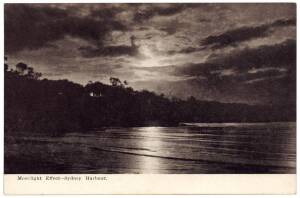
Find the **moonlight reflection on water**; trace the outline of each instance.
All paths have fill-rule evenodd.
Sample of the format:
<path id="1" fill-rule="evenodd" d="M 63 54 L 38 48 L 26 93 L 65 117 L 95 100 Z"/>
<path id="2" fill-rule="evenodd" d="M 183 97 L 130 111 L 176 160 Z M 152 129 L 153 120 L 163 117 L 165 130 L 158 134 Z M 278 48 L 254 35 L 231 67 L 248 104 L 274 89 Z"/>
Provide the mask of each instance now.
<path id="1" fill-rule="evenodd" d="M 142 137 L 139 142 L 139 147 L 146 149 L 147 153 L 149 153 L 149 156 L 152 154 L 152 155 L 156 155 L 160 156 L 162 151 L 163 151 L 162 146 L 162 142 L 160 138 L 157 137 L 161 136 L 161 127 L 145 127 L 141 128 L 142 133 L 141 135 Z M 163 163 L 161 162 L 161 158 L 158 157 L 143 157 L 140 163 L 140 170 L 142 170 L 144 174 L 145 173 L 157 173 L 160 171 L 159 170 L 163 169 Z M 155 170 L 155 172 L 152 171 Z"/>

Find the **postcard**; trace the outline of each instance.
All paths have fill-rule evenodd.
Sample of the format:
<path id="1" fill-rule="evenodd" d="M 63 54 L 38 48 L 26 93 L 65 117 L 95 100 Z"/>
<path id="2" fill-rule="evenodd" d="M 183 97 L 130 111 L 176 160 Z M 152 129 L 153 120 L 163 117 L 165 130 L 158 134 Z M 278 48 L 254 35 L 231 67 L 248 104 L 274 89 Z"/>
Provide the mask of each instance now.
<path id="1" fill-rule="evenodd" d="M 296 193 L 296 3 L 180 3 L 4 3 L 4 189 L 6 194 L 291 194 Z"/>

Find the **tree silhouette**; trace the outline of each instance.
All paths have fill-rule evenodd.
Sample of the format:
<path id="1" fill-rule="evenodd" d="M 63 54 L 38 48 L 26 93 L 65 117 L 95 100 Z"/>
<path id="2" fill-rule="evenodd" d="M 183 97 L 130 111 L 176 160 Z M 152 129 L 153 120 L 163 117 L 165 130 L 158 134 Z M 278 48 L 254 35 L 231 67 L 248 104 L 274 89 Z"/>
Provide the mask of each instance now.
<path id="1" fill-rule="evenodd" d="M 25 71 L 28 67 L 27 64 L 21 62 L 16 65 L 17 72 L 23 75 Z"/>
<path id="2" fill-rule="evenodd" d="M 109 79 L 112 86 L 116 87 L 117 86 L 123 86 L 122 81 L 121 83 L 120 79 L 114 77 L 110 77 L 110 79 Z"/>
<path id="3" fill-rule="evenodd" d="M 31 67 L 27 67 L 27 75 L 30 76 L 34 73 L 34 69 Z"/>
<path id="4" fill-rule="evenodd" d="M 32 74 L 31 72 L 31 76 L 33 79 L 37 79 L 36 80 L 41 78 L 42 74 L 43 73 L 37 72 L 33 72 Z"/>
<path id="5" fill-rule="evenodd" d="M 5 72 L 8 71 L 8 64 L 6 63 L 7 61 L 7 57 L 5 55 L 4 59 L 4 63 L 5 61 L 4 66 L 4 70 Z"/>

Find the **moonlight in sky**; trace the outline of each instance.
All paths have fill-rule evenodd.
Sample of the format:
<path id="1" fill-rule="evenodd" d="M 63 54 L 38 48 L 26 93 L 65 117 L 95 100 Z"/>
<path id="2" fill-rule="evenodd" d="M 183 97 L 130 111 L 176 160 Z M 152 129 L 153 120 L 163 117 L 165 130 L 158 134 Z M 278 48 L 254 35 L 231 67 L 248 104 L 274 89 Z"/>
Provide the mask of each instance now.
<path id="1" fill-rule="evenodd" d="M 5 53 L 8 58 L 8 62 L 11 67 L 19 62 L 24 62 L 43 74 L 46 79 L 67 79 L 84 85 L 89 81 L 100 81 L 108 84 L 109 77 L 116 77 L 127 81 L 132 88 L 140 90 L 145 89 L 161 93 L 169 97 L 185 98 L 193 96 L 201 100 L 210 100 L 224 102 L 233 102 L 253 104 L 295 104 L 296 38 L 296 4 L 275 3 L 277 4 L 5 4 Z"/>

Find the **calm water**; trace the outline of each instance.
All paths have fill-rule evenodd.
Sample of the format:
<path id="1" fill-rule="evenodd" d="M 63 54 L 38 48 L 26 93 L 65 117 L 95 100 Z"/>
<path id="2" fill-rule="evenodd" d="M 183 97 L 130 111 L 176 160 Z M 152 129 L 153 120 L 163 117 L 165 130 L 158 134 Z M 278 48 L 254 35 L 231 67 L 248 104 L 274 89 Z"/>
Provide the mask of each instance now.
<path id="1" fill-rule="evenodd" d="M 252 173 L 296 173 L 296 128 L 295 123 L 268 123 L 246 124 L 229 123 L 225 124 L 191 124 L 187 126 L 173 127 L 148 127 L 126 128 L 105 128 L 85 133 L 72 133 L 60 138 L 30 137 L 23 138 L 21 142 L 9 148 L 18 150 L 21 145 L 24 151 L 26 142 L 31 142 L 27 152 L 25 148 L 23 156 L 29 155 L 36 161 L 36 165 L 26 168 L 26 164 L 18 172 L 62 173 L 175 173 Z M 12 164 L 15 160 L 13 156 L 9 156 Z"/>

